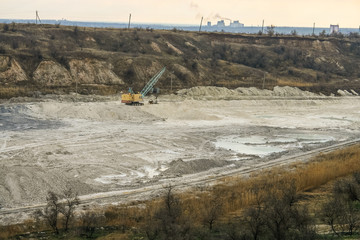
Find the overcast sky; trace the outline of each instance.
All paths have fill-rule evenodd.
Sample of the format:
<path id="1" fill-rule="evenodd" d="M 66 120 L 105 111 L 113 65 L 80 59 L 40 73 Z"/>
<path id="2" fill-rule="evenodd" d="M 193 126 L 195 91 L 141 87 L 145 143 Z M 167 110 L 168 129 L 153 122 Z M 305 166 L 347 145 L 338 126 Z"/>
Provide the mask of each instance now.
<path id="1" fill-rule="evenodd" d="M 141 23 L 161 23 L 184 24 L 199 24 L 202 16 L 204 17 L 205 21 L 215 21 L 223 19 L 239 20 L 247 26 L 257 26 L 262 24 L 262 20 L 265 19 L 265 25 L 286 26 L 298 26 L 311 27 L 315 21 L 317 27 L 329 27 L 330 24 L 338 24 L 342 27 L 358 28 L 360 24 L 360 0 L 215 0 L 119 0 L 0 0 L 0 19 L 35 19 L 35 10 L 38 10 L 41 19 L 53 19 L 57 20 L 64 19 L 78 21 L 127 22 L 130 12 L 132 15 L 132 22 Z"/>

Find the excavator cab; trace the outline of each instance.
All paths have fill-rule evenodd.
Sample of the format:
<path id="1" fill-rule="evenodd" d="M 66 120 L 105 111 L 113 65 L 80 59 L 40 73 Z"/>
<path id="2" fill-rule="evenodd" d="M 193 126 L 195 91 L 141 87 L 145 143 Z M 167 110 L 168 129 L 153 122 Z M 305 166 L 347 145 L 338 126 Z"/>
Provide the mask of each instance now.
<path id="1" fill-rule="evenodd" d="M 131 87 L 130 86 L 128 93 L 126 94 L 122 94 L 121 98 L 121 102 L 126 104 L 127 105 L 143 105 L 143 98 L 141 93 L 134 93 Z"/>

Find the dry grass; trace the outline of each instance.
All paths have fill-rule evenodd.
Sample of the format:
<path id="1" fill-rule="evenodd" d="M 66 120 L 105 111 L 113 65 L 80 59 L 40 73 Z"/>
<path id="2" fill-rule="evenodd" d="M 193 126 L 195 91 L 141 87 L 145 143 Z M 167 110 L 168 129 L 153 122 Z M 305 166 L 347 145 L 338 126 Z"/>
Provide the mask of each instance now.
<path id="1" fill-rule="evenodd" d="M 240 210 L 255 203 L 256 196 L 261 195 L 266 195 L 269 191 L 273 192 L 287 183 L 294 182 L 297 192 L 301 192 L 319 187 L 331 181 L 360 171 L 360 145 L 349 147 L 327 154 L 320 154 L 307 164 L 300 163 L 289 166 L 289 168 L 274 168 L 260 172 L 249 178 L 229 178 L 223 179 L 224 183 L 215 187 L 213 191 L 220 191 L 224 200 L 224 210 L 228 213 Z"/>
<path id="2" fill-rule="evenodd" d="M 112 233 L 106 236 L 97 238 L 99 240 L 128 240 L 129 238 L 128 239 L 128 234 L 122 233 Z"/>
<path id="3" fill-rule="evenodd" d="M 36 223 L 32 220 L 28 220 L 21 224 L 12 225 L 8 226 L 0 226 L 0 239 L 7 239 L 13 236 L 21 234 L 28 232 L 32 232 L 34 229 L 34 227 L 39 229 L 40 230 L 44 230 L 44 226 L 41 227 Z"/>
<path id="4" fill-rule="evenodd" d="M 356 145 L 351 147 L 336 151 L 332 153 L 328 154 L 321 154 L 316 157 L 313 162 L 301 167 L 292 173 L 297 183 L 297 189 L 300 191 L 308 190 L 313 188 L 317 188 L 326 183 L 337 178 L 346 176 L 355 172 L 360 172 L 360 145 Z"/>
<path id="5" fill-rule="evenodd" d="M 204 216 L 215 203 L 221 203 L 221 219 L 226 220 L 240 214 L 242 210 L 256 203 L 259 197 L 265 197 L 269 192 L 276 194 L 278 190 L 286 185 L 293 184 L 298 193 L 312 189 L 318 188 L 325 184 L 338 178 L 346 176 L 356 172 L 360 172 L 360 144 L 349 147 L 326 154 L 320 154 L 308 163 L 303 163 L 293 164 L 287 167 L 275 168 L 259 172 L 247 178 L 239 177 L 229 177 L 222 179 L 220 183 L 210 188 L 199 190 L 180 193 L 176 195 L 180 200 L 183 212 L 192 222 L 193 227 L 203 224 Z M 146 224 L 151 223 L 154 214 L 163 204 L 160 198 L 139 203 L 133 203 L 119 207 L 113 206 L 108 207 L 105 211 L 105 215 L 106 221 L 102 224 L 105 226 L 121 226 L 125 229 L 138 229 Z M 0 238 L 6 238 L 11 236 L 33 230 L 33 226 L 38 226 L 37 230 L 44 230 L 44 225 L 35 224 L 31 221 L 21 225 L 15 225 L 0 228 Z M 126 236 L 122 234 L 118 235 L 110 235 L 102 239 L 120 239 Z"/>
<path id="6" fill-rule="evenodd" d="M 239 214 L 242 210 L 256 203 L 259 196 L 264 197 L 270 192 L 275 194 L 281 188 L 293 183 L 298 193 L 308 190 L 317 188 L 331 181 L 360 171 L 360 144 L 327 154 L 321 154 L 316 157 L 309 163 L 299 163 L 291 165 L 285 168 L 274 168 L 259 172 L 248 178 L 238 177 L 229 177 L 222 179 L 222 182 L 213 187 L 199 191 L 184 192 L 178 195 L 182 203 L 183 210 L 192 220 L 194 226 L 202 224 L 204 214 L 211 205 L 211 199 L 216 199 L 221 202 L 223 219 L 227 219 Z M 159 198 L 145 203 L 148 208 L 132 208 L 128 213 L 123 212 L 131 209 L 121 209 L 112 207 L 109 211 L 113 213 L 117 212 L 123 216 L 136 216 L 137 219 L 144 219 L 152 214 L 161 204 Z M 133 219 L 125 222 L 123 218 L 120 222 L 114 219 L 110 223 L 113 225 L 119 225 L 124 224 L 129 227 L 133 227 L 138 222 Z"/>
<path id="7" fill-rule="evenodd" d="M 313 83 L 298 81 L 286 79 L 277 79 L 277 84 L 280 86 L 284 86 L 301 87 L 313 87 L 314 85 Z"/>
<path id="8" fill-rule="evenodd" d="M 14 97 L 24 96 L 28 96 L 29 92 L 30 91 L 26 88 L 22 87 L 0 87 L 0 99 L 8 99 Z"/>

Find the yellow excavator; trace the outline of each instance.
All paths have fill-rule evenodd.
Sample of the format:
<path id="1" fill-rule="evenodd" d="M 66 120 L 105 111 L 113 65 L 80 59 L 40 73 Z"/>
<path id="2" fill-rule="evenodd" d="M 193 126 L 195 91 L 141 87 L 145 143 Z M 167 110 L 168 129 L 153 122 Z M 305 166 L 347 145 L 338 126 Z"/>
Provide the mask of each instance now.
<path id="1" fill-rule="evenodd" d="M 154 86 L 165 71 L 166 69 L 166 67 L 165 66 L 162 70 L 152 77 L 142 90 L 142 91 L 138 93 L 134 93 L 132 89 L 133 88 L 129 88 L 129 92 L 126 94 L 122 94 L 121 98 L 121 102 L 126 104 L 127 105 L 143 105 L 144 99 L 144 97 L 148 94 L 150 90 L 152 90 Z"/>

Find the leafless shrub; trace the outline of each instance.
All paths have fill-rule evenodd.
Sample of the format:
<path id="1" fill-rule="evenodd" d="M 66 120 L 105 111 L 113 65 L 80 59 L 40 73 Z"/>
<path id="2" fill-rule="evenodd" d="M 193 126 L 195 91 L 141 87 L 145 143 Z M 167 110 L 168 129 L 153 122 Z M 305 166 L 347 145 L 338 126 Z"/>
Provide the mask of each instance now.
<path id="1" fill-rule="evenodd" d="M 82 213 L 80 217 L 81 231 L 82 229 L 81 233 L 85 235 L 88 238 L 92 238 L 93 235 L 97 227 L 98 227 L 105 221 L 105 217 L 102 215 L 96 212 L 87 211 L 87 212 Z"/>

